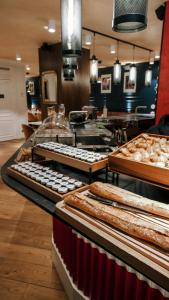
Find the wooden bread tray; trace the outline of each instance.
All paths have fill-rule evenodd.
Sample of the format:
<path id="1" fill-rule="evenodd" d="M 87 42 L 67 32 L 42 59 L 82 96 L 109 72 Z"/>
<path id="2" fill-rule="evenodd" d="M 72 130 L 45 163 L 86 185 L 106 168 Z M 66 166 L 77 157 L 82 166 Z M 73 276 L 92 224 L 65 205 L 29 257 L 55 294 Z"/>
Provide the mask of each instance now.
<path id="1" fill-rule="evenodd" d="M 65 204 L 63 200 L 56 205 L 56 209 L 57 215 L 65 219 L 70 225 L 71 223 L 78 230 L 83 230 L 85 235 L 86 236 L 94 238 L 94 241 L 114 255 L 116 255 L 124 261 L 140 272 L 145 271 L 146 273 L 145 275 L 151 278 L 155 282 L 159 280 L 158 284 L 164 287 L 168 286 L 169 270 L 169 253 L 149 243 L 131 236 L 89 215 Z M 149 216 L 139 213 L 139 214 L 144 220 L 152 222 L 157 225 L 159 224 L 165 228 L 169 229 L 169 220 L 154 216 L 151 215 Z M 84 195 L 88 190 L 82 192 Z M 131 215 L 136 214 L 131 212 Z"/>
<path id="2" fill-rule="evenodd" d="M 120 153 L 120 149 L 124 148 L 129 144 L 141 137 L 142 137 L 142 134 L 139 135 L 115 151 L 110 155 L 109 154 L 108 160 L 110 169 L 118 173 L 122 173 L 148 182 L 164 188 L 169 189 L 169 169 L 150 165 L 147 163 L 134 161 L 129 158 L 128 159 L 117 157 L 117 154 Z M 169 136 L 163 136 L 152 134 L 147 134 L 150 136 L 155 137 L 166 138 L 169 140 Z"/>
<path id="3" fill-rule="evenodd" d="M 75 192 L 80 192 L 86 189 L 87 187 L 87 185 L 85 185 L 70 192 L 63 194 L 61 194 L 43 185 L 28 177 L 13 169 L 9 167 L 7 170 L 7 174 L 12 177 L 16 179 L 18 181 L 31 188 L 31 189 L 36 191 L 56 203 L 59 201 L 63 200 L 64 198 L 65 197 Z"/>
<path id="4" fill-rule="evenodd" d="M 40 148 L 41 147 L 36 147 L 34 148 L 33 149 L 33 154 L 36 154 L 53 160 L 58 162 L 72 167 L 86 172 L 89 172 L 93 173 L 99 170 L 106 168 L 106 167 L 108 163 L 108 158 L 98 161 L 99 162 L 90 163 L 74 158 L 67 156 L 63 154 L 53 152 L 49 150 Z"/>

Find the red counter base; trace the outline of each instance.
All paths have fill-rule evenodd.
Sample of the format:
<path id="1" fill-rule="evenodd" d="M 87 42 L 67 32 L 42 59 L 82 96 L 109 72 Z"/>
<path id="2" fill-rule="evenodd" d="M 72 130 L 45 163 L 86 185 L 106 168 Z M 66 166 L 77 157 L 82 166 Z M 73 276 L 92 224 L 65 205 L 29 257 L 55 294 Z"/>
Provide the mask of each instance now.
<path id="1" fill-rule="evenodd" d="M 53 218 L 53 241 L 54 245 L 53 249 L 54 253 L 54 261 L 58 265 L 62 266 L 62 268 L 57 269 L 70 299 L 113 300 L 164 300 L 169 299 L 169 293 L 158 286 L 139 273 L 105 251 L 76 232 L 72 230 L 72 228 L 55 218 Z M 69 279 L 69 284 L 66 283 L 66 278 Z M 70 284 L 72 285 L 72 289 L 70 288 Z"/>

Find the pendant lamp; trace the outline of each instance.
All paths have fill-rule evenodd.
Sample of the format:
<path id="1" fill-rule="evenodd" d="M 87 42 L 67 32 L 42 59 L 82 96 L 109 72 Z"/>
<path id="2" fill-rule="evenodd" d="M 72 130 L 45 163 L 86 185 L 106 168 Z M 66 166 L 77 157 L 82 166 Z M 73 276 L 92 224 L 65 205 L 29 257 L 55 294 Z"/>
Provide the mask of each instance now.
<path id="1" fill-rule="evenodd" d="M 121 81 L 121 64 L 118 58 L 119 50 L 119 40 L 117 43 L 117 58 L 114 64 L 113 69 L 113 80 L 114 84 L 119 84 Z"/>
<path id="2" fill-rule="evenodd" d="M 85 37 L 85 45 L 91 45 L 92 43 L 92 35 L 91 34 L 87 34 Z"/>
<path id="3" fill-rule="evenodd" d="M 56 21 L 54 19 L 50 19 L 48 23 L 48 31 L 51 33 L 55 33 L 56 29 Z"/>
<path id="4" fill-rule="evenodd" d="M 133 46 L 133 63 L 130 67 L 129 74 L 129 82 L 131 85 L 135 85 L 136 84 L 137 74 L 137 70 L 136 66 L 134 62 L 135 58 L 135 46 Z"/>
<path id="5" fill-rule="evenodd" d="M 63 74 L 65 82 L 66 81 L 73 81 L 75 73 L 73 69 L 69 68 L 65 68 L 67 69 L 63 69 Z"/>
<path id="6" fill-rule="evenodd" d="M 82 51 L 82 35 L 81 31 L 82 23 L 82 0 L 61 0 L 61 25 L 62 45 L 62 52 L 63 56 L 68 57 L 75 57 L 80 56 Z"/>
<path id="7" fill-rule="evenodd" d="M 147 26 L 147 14 L 148 0 L 114 0 L 113 14 L 112 27 L 114 31 L 119 32 L 125 32 L 123 33 L 130 32 L 135 32 L 140 31 L 146 28 Z"/>
<path id="8" fill-rule="evenodd" d="M 75 70 L 79 69 L 78 68 L 78 62 L 76 57 L 63 57 L 63 67 L 64 69 L 69 68 Z"/>
<path id="9" fill-rule="evenodd" d="M 152 69 L 150 65 L 149 66 L 145 73 L 145 86 L 151 86 L 152 80 Z"/>
<path id="10" fill-rule="evenodd" d="M 145 86 L 151 86 L 152 80 L 152 69 L 150 64 L 151 60 L 151 52 L 149 52 L 149 64 L 148 68 L 145 73 Z"/>
<path id="11" fill-rule="evenodd" d="M 98 60 L 95 55 L 94 52 L 95 54 L 95 34 L 94 32 L 93 48 L 93 54 L 90 60 L 90 82 L 93 83 L 97 83 L 98 77 Z"/>

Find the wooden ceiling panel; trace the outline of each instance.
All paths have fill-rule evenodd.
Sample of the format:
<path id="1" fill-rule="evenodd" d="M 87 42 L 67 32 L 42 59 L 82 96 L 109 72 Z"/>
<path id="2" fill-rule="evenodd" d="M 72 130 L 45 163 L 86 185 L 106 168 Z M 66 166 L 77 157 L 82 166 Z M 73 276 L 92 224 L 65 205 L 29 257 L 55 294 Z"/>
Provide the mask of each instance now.
<path id="1" fill-rule="evenodd" d="M 60 0 L 42 0 L 38 1 L 32 0 L 27 1 L 19 0 L 1 0 L 0 19 L 0 58 L 4 58 L 14 60 L 17 52 L 21 54 L 22 58 L 22 63 L 31 65 L 31 75 L 38 74 L 39 70 L 38 65 L 38 49 L 42 44 L 43 42 L 54 43 L 60 41 Z M 113 0 L 83 0 L 83 26 L 108 34 L 112 36 L 144 46 L 152 49 L 155 51 L 160 51 L 162 27 L 162 22 L 158 20 L 155 14 L 155 9 L 165 1 L 162 0 L 149 0 L 148 19 L 148 26 L 146 30 L 136 33 L 125 34 L 113 32 L 111 27 L 112 19 L 112 8 Z M 96 54 L 102 61 L 102 65 L 107 66 L 112 64 L 116 58 L 116 55 L 110 55 L 110 46 L 113 42 L 110 40 L 102 37 L 96 36 Z M 120 49 L 119 56 L 122 62 L 131 61 L 132 59 L 132 52 L 131 47 L 129 47 L 124 44 L 120 44 Z M 48 24 L 48 19 L 56 19 L 57 29 L 55 34 L 48 33 L 43 27 Z M 138 50 L 136 53 L 136 61 L 146 61 L 148 57 L 147 52 Z"/>

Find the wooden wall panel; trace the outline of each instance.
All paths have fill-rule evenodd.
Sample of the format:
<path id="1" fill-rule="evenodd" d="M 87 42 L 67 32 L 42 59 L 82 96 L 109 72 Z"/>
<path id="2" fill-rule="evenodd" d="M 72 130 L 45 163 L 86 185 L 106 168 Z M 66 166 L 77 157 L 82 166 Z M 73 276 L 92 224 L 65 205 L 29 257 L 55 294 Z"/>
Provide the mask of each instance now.
<path id="1" fill-rule="evenodd" d="M 63 77 L 62 62 L 61 44 L 60 43 L 49 46 L 42 46 L 39 50 L 39 61 L 40 73 L 50 70 L 55 70 L 57 74 L 58 80 L 58 103 L 64 103 L 66 108 L 67 115 L 71 110 L 80 110 L 83 105 L 88 105 L 89 97 L 89 89 L 90 85 L 89 70 L 90 63 L 89 62 L 90 55 L 90 51 L 86 49 L 83 49 L 81 58 L 79 60 L 79 67 L 76 73 L 74 81 L 65 81 Z M 43 115 L 45 118 L 47 105 L 42 103 Z"/>

